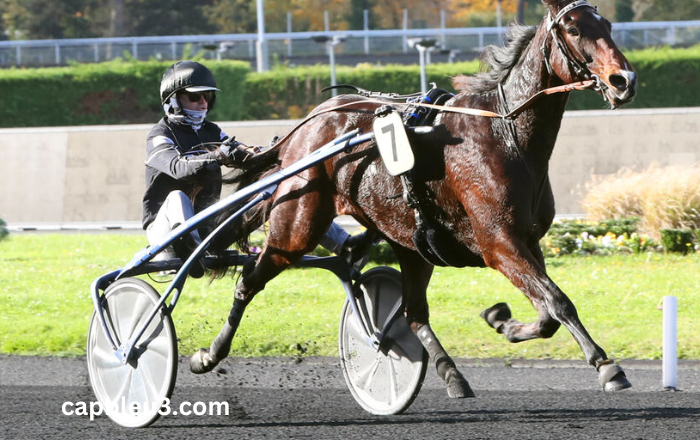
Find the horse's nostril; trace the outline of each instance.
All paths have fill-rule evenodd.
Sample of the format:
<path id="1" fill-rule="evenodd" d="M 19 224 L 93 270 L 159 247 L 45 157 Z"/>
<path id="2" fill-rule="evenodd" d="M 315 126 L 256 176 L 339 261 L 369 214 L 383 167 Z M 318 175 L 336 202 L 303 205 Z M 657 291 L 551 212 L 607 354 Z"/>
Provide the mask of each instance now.
<path id="1" fill-rule="evenodd" d="M 624 75 L 618 74 L 614 74 L 609 76 L 610 85 L 620 91 L 626 91 L 628 87 L 629 83 L 628 77 Z"/>

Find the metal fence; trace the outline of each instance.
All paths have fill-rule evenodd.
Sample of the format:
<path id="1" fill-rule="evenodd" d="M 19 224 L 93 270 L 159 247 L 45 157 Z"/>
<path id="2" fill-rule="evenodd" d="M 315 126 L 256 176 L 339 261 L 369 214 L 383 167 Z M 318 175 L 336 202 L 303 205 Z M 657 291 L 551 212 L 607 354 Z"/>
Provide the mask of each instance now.
<path id="1" fill-rule="evenodd" d="M 206 57 L 217 59 L 239 59 L 252 61 L 256 59 L 256 44 L 259 34 L 221 34 L 215 35 L 142 37 L 9 41 L 0 41 L 0 67 L 25 66 L 60 66 L 73 62 L 88 63 L 105 61 L 120 57 L 142 60 L 152 59 L 175 60 L 203 52 Z M 504 28 L 491 27 L 487 28 L 446 28 L 424 29 L 367 30 L 273 33 L 265 34 L 268 56 L 283 59 L 323 55 L 327 54 L 327 46 L 316 41 L 334 37 L 343 39 L 343 43 L 335 49 L 338 54 L 357 55 L 376 55 L 405 53 L 410 51 L 408 39 L 419 37 L 437 39 L 443 51 L 479 52 L 485 45 L 503 42 Z M 616 23 L 613 28 L 614 37 L 620 46 L 626 48 L 637 48 L 662 45 L 689 45 L 700 43 L 700 21 L 680 21 L 676 22 L 648 22 Z"/>

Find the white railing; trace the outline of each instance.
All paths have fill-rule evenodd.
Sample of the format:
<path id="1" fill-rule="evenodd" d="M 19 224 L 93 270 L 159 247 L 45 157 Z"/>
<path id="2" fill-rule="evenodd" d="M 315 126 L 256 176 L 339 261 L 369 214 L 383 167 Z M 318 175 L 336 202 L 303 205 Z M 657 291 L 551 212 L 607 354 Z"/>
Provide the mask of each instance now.
<path id="1" fill-rule="evenodd" d="M 172 60 L 204 52 L 205 57 L 252 60 L 256 59 L 256 48 L 257 34 L 220 34 L 214 35 L 104 38 L 9 41 L 0 41 L 0 67 L 23 66 L 48 66 L 65 65 L 71 62 L 89 63 L 109 60 L 119 57 L 126 57 L 143 60 L 150 58 Z M 344 43 L 336 49 L 338 54 L 355 55 L 379 55 L 405 53 L 409 52 L 408 39 L 416 37 L 436 39 L 445 53 L 449 51 L 466 53 L 479 52 L 485 45 L 501 43 L 505 28 L 490 27 L 486 28 L 453 28 L 333 31 L 325 32 L 297 32 L 265 34 L 270 56 L 285 59 L 326 54 L 326 45 L 315 42 L 314 37 L 343 37 Z M 616 23 L 613 28 L 614 38 L 621 47 L 630 48 L 664 45 L 690 45 L 700 43 L 700 21 L 678 21 L 674 22 L 646 22 Z"/>

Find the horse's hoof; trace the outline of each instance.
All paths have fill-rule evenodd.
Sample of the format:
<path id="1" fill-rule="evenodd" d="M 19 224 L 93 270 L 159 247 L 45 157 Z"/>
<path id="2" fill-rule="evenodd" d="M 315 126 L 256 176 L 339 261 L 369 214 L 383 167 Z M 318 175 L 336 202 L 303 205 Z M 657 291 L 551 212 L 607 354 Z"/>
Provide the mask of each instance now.
<path id="1" fill-rule="evenodd" d="M 214 369 L 218 362 L 214 361 L 209 354 L 208 349 L 201 348 L 191 356 L 190 361 L 190 371 L 195 374 L 201 374 L 206 373 Z"/>
<path id="2" fill-rule="evenodd" d="M 502 302 L 498 303 L 491 307 L 486 309 L 479 314 L 490 326 L 498 331 L 501 326 L 512 317 L 512 315 L 508 305 Z"/>
<path id="3" fill-rule="evenodd" d="M 615 376 L 615 377 L 605 384 L 604 389 L 607 392 L 611 392 L 623 390 L 632 387 L 632 385 L 626 377 L 624 372 L 622 372 Z"/>
<path id="4" fill-rule="evenodd" d="M 467 381 L 460 372 L 454 369 L 447 372 L 445 379 L 447 386 L 448 397 L 453 398 L 470 398 L 475 397 L 475 394 Z"/>
<path id="5" fill-rule="evenodd" d="M 623 370 L 619 365 L 612 363 L 608 364 L 602 365 L 599 368 L 599 382 L 600 384 L 606 392 L 611 392 L 618 391 L 632 387 L 632 385 L 627 378 Z"/>

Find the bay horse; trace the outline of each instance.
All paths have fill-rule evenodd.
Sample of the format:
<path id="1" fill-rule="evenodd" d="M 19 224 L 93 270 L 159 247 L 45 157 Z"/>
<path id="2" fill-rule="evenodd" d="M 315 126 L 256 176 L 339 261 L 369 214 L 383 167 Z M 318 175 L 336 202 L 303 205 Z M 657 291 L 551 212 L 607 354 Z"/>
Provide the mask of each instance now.
<path id="1" fill-rule="evenodd" d="M 267 240 L 253 267 L 244 269 L 229 317 L 209 349 L 200 349 L 189 360 L 193 373 L 209 372 L 229 353 L 231 342 L 246 307 L 267 282 L 315 248 L 336 215 L 350 215 L 369 230 L 375 231 L 392 246 L 401 267 L 405 319 L 429 354 L 447 388 L 448 397 L 474 397 L 474 393 L 430 327 L 426 292 L 435 264 L 458 266 L 487 266 L 504 274 L 530 301 L 539 314 L 536 322 L 524 323 L 512 318 L 508 305 L 499 303 L 481 313 L 486 322 L 510 342 L 552 337 L 562 324 L 571 332 L 589 364 L 597 369 L 600 386 L 608 392 L 631 387 L 624 373 L 593 340 L 579 319 L 573 303 L 547 274 L 539 242 L 553 222 L 555 211 L 547 166 L 554 147 L 569 93 L 545 94 L 512 119 L 482 117 L 449 112 L 459 108 L 481 109 L 503 114 L 547 88 L 593 79 L 597 82 L 597 90 L 614 108 L 630 101 L 635 96 L 636 76 L 632 67 L 611 39 L 611 23 L 586 1 L 544 0 L 548 13 L 538 27 L 512 26 L 507 46 L 486 48 L 481 58 L 490 69 L 472 77 L 459 76 L 452 80 L 458 92 L 437 116 L 432 133 L 410 136 L 417 162 L 412 181 L 422 195 L 422 219 L 442 248 L 426 252 L 416 238 L 421 222 L 400 195 L 405 191 L 399 178 L 388 174 L 373 143 L 342 153 L 281 183 L 272 197 L 246 218 L 242 227 L 222 240 L 225 247 L 269 221 Z M 288 166 L 338 136 L 357 128 L 368 133 L 380 100 L 354 95 L 341 95 L 318 106 L 304 122 L 276 146 L 269 162 L 273 171 Z M 258 180 L 258 175 L 247 175 L 250 181 Z"/>

